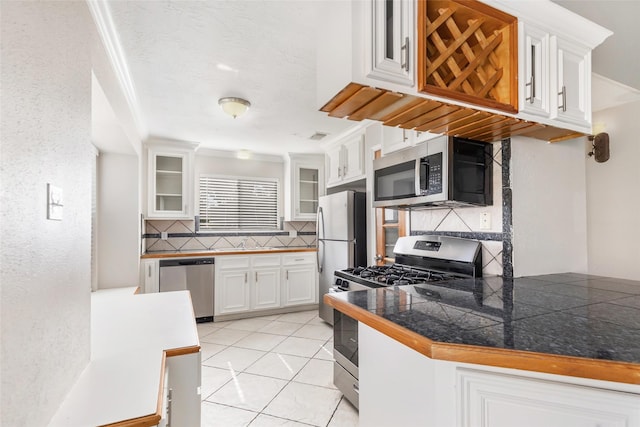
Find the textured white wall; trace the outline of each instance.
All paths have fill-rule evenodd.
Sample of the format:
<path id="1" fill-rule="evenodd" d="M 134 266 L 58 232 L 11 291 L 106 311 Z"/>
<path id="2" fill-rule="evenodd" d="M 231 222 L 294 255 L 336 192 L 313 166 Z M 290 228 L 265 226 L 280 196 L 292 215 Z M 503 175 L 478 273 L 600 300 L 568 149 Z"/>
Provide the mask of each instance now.
<path id="1" fill-rule="evenodd" d="M 640 207 L 640 145 L 637 138 L 640 133 L 640 101 L 605 110 L 594 114 L 594 123 L 604 123 L 610 138 L 610 159 L 604 163 L 597 163 L 593 160 L 588 160 L 586 169 L 587 185 L 588 256 L 590 274 L 640 280 L 640 249 L 637 242 L 640 241 L 640 230 L 638 226 Z"/>
<path id="2" fill-rule="evenodd" d="M 0 80 L 2 87 L 1 146 L 0 239 L 1 327 L 2 343 L 0 368 L 2 395 L 0 402 L 1 426 L 45 426 L 69 389 L 88 362 L 90 353 L 90 236 L 91 170 L 94 154 L 90 141 L 91 65 L 89 27 L 91 20 L 84 2 L 2 2 L 1 33 L 2 42 Z M 46 183 L 52 183 L 64 190 L 64 217 L 62 221 L 46 220 Z"/>
<path id="3" fill-rule="evenodd" d="M 587 272 L 586 178 L 586 160 L 584 138 L 576 139 L 554 144 L 549 144 L 539 140 L 515 136 L 512 140 L 512 160 L 511 164 L 513 201 L 513 215 L 514 273 L 516 277 L 531 275 L 566 272 Z"/>
<path id="4" fill-rule="evenodd" d="M 109 153 L 101 153 L 98 159 L 98 289 L 138 285 L 139 279 L 140 227 L 138 188 L 138 156 Z"/>

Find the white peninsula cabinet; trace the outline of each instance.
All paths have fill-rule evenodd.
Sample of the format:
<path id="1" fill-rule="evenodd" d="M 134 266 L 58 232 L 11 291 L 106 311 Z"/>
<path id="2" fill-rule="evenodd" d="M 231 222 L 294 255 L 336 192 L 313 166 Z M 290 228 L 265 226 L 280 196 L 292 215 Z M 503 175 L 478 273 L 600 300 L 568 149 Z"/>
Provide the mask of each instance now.
<path id="1" fill-rule="evenodd" d="M 432 359 L 410 348 L 366 325 L 359 323 L 359 413 L 360 425 L 371 427 L 396 425 L 408 426 L 509 427 L 640 427 L 640 386 L 610 382 L 461 363 Z"/>
<path id="2" fill-rule="evenodd" d="M 148 159 L 147 169 L 148 173 L 147 184 L 147 219 L 188 219 L 193 217 L 194 169 L 195 145 L 190 143 L 182 143 L 184 144 L 149 141 L 146 143 Z"/>

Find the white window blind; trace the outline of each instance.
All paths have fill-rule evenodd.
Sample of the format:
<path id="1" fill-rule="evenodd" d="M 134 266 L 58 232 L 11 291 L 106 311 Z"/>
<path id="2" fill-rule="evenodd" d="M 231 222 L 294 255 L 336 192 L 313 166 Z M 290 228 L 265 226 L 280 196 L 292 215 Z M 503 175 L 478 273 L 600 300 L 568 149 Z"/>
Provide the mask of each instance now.
<path id="1" fill-rule="evenodd" d="M 222 177 L 204 175 L 200 177 L 200 192 L 199 205 L 201 230 L 244 229 L 258 230 L 278 228 L 278 183 L 277 179 Z"/>

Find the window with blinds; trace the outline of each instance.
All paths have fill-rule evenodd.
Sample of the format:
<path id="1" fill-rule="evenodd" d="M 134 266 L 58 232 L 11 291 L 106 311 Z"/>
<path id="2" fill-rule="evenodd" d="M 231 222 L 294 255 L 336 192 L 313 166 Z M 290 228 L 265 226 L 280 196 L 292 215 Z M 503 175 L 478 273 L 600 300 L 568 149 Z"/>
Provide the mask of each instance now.
<path id="1" fill-rule="evenodd" d="M 273 179 L 222 177 L 203 175 L 200 178 L 200 191 L 199 206 L 200 218 L 199 225 L 201 230 L 227 230 L 232 229 L 253 230 L 278 229 L 278 179 Z"/>

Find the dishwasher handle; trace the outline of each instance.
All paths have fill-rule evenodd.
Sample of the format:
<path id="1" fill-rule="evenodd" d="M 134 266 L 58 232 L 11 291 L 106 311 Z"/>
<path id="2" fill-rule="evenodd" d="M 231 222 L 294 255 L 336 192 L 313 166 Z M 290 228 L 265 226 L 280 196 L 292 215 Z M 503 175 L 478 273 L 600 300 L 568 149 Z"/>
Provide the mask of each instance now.
<path id="1" fill-rule="evenodd" d="M 179 259 L 161 260 L 159 264 L 160 267 L 187 266 L 198 265 L 203 265 L 214 264 L 214 258 L 198 258 L 194 259 Z"/>

